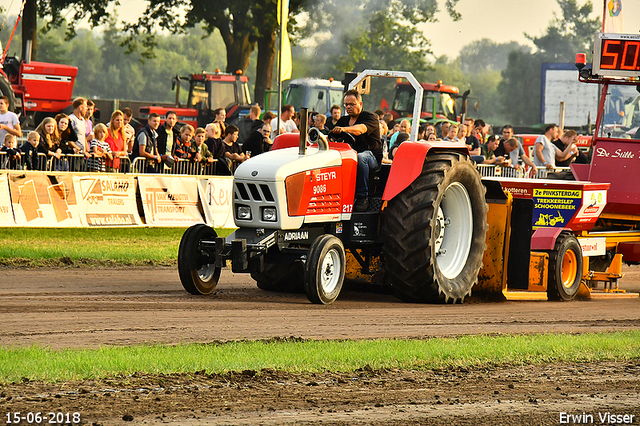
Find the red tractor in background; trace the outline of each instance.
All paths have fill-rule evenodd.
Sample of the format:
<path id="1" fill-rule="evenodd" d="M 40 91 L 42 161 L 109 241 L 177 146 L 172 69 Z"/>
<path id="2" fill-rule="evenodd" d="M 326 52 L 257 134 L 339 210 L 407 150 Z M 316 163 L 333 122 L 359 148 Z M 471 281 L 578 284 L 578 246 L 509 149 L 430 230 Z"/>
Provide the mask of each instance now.
<path id="1" fill-rule="evenodd" d="M 73 88 L 78 69 L 72 66 L 24 60 L 20 60 L 15 57 L 6 57 L 3 62 L 3 66 L 0 72 L 0 93 L 9 98 L 9 110 L 15 112 L 20 116 L 20 120 L 23 127 L 34 126 L 42 121 L 43 117 L 52 116 L 62 111 L 71 105 Z"/>
<path id="2" fill-rule="evenodd" d="M 227 115 L 226 123 L 233 124 L 238 120 L 248 114 L 251 103 L 251 99 L 248 86 L 248 77 L 244 76 L 239 72 L 233 75 L 216 70 L 212 73 L 204 71 L 198 74 L 192 74 L 186 77 L 175 76 L 172 81 L 172 90 L 176 90 L 175 107 L 159 106 L 145 106 L 139 108 L 139 117 L 140 121 L 146 121 L 151 113 L 157 113 L 164 119 L 168 110 L 176 111 L 178 122 L 191 125 L 195 128 L 203 127 L 214 120 L 213 111 L 220 107 L 225 108 Z M 180 99 L 181 85 L 184 80 L 190 84 L 186 105 L 181 104 Z"/>

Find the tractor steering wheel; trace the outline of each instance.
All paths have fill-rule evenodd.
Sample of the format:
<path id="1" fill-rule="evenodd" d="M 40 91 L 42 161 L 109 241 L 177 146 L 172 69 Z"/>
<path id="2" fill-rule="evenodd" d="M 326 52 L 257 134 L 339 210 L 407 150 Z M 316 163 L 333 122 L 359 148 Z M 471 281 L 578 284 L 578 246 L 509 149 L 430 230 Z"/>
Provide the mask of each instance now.
<path id="1" fill-rule="evenodd" d="M 349 133 L 343 131 L 343 132 L 337 134 L 335 133 L 330 132 L 327 137 L 327 139 L 331 142 L 335 142 L 346 143 L 351 145 L 355 144 L 355 140 L 354 136 Z"/>

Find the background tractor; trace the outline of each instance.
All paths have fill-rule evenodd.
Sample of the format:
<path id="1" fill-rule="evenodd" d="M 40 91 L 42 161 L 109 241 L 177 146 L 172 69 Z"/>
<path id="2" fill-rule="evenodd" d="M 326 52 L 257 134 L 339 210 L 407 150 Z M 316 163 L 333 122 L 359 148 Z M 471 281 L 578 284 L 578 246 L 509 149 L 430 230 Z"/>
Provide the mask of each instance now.
<path id="1" fill-rule="evenodd" d="M 176 75 L 172 80 L 172 89 L 176 91 L 175 105 L 143 106 L 139 108 L 138 120 L 146 122 L 150 113 L 158 113 L 164 121 L 169 110 L 176 112 L 180 124 L 190 124 L 195 128 L 204 127 L 209 123 L 214 121 L 213 111 L 217 108 L 225 108 L 227 115 L 226 122 L 232 124 L 249 113 L 251 101 L 248 85 L 248 77 L 244 76 L 239 72 L 234 75 L 215 70 L 215 72 L 205 72 L 181 77 Z M 189 86 L 186 104 L 181 104 L 181 86 L 183 82 L 188 82 Z"/>

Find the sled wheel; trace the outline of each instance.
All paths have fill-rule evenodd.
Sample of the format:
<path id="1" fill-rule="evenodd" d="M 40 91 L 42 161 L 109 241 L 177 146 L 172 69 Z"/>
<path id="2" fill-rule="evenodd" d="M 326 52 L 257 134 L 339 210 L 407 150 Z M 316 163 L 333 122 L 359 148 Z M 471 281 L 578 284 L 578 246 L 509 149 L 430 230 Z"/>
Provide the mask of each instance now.
<path id="1" fill-rule="evenodd" d="M 195 295 L 204 295 L 212 293 L 216 286 L 220 276 L 221 268 L 215 266 L 215 254 L 209 248 L 203 249 L 201 245 L 201 241 L 214 241 L 217 236 L 216 232 L 209 226 L 202 224 L 197 224 L 187 229 L 182 238 L 180 243 L 178 257 L 178 269 L 181 282 L 185 290 L 189 293 Z"/>
<path id="2" fill-rule="evenodd" d="M 553 251 L 549 251 L 549 268 L 547 294 L 549 299 L 567 301 L 574 299 L 578 292 L 581 281 L 583 265 L 583 261 L 581 247 L 575 235 L 563 232 L 558 237 Z"/>
<path id="3" fill-rule="evenodd" d="M 345 251 L 342 242 L 334 236 L 330 235 L 324 235 L 317 238 L 310 248 L 306 266 L 305 287 L 305 291 L 309 300 L 313 303 L 320 304 L 331 304 L 336 300 L 341 290 L 343 284 L 345 272 Z"/>
<path id="4" fill-rule="evenodd" d="M 482 264 L 487 228 L 487 206 L 484 195 L 485 190 L 478 172 L 468 157 L 457 153 L 438 153 L 426 156 L 421 174 L 405 190 L 389 201 L 384 213 L 382 232 L 384 240 L 383 252 L 387 263 L 388 279 L 400 299 L 412 302 L 451 302 L 461 301 L 470 294 Z"/>

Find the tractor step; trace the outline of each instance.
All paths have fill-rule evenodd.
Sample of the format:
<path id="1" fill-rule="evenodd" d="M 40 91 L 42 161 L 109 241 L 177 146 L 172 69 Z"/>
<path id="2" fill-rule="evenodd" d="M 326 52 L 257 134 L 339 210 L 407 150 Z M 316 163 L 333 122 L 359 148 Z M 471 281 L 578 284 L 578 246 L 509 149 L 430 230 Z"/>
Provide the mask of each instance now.
<path id="1" fill-rule="evenodd" d="M 547 292 L 527 291 L 511 291 L 507 290 L 502 292 L 506 300 L 544 300 L 544 301 L 548 300 Z"/>

